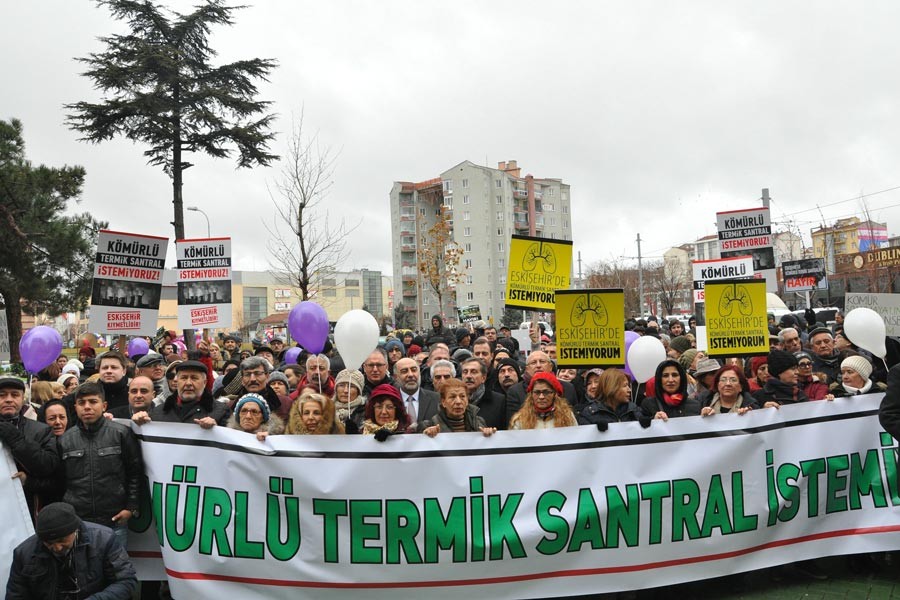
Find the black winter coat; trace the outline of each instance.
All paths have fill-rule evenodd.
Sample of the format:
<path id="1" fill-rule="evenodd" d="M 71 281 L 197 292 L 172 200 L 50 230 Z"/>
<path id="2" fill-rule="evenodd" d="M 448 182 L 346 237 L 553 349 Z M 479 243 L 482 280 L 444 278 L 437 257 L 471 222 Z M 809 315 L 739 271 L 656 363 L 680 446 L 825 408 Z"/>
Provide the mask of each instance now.
<path id="1" fill-rule="evenodd" d="M 129 427 L 101 417 L 94 425 L 86 426 L 79 422 L 76 427 L 68 430 L 58 441 L 60 455 L 62 459 L 66 487 L 64 501 L 72 505 L 82 519 L 108 526 L 112 524 L 112 517 L 124 509 L 133 511 L 139 508 L 139 496 L 144 475 L 140 446 L 136 437 Z"/>
<path id="2" fill-rule="evenodd" d="M 671 406 L 660 400 L 654 397 L 645 397 L 641 404 L 641 410 L 645 417 L 653 419 L 657 412 L 663 411 L 670 418 L 674 418 L 690 416 L 699 416 L 701 407 L 699 400 L 695 397 L 691 396 L 686 396 L 678 406 Z"/>
<path id="3" fill-rule="evenodd" d="M 637 404 L 630 402 L 618 405 L 614 410 L 601 400 L 596 400 L 589 403 L 578 416 L 578 422 L 580 425 L 591 424 L 595 425 L 602 422 L 607 424 L 621 422 L 632 422 L 639 421 L 642 415 L 641 409 Z"/>
<path id="4" fill-rule="evenodd" d="M 56 438 L 49 427 L 45 424 L 21 416 L 0 425 L 5 431 L 0 434 L 5 444 L 9 448 L 16 463 L 16 467 L 27 475 L 24 487 L 27 502 L 32 515 L 35 513 L 36 502 L 39 496 L 44 496 L 56 488 L 55 481 L 58 475 L 59 460 Z"/>
<path id="5" fill-rule="evenodd" d="M 762 389 L 757 391 L 753 395 L 759 407 L 763 408 L 766 402 L 773 401 L 779 404 L 790 404 L 809 401 L 809 399 L 799 386 L 792 386 L 783 382 L 778 379 L 770 377 Z"/>
<path id="6" fill-rule="evenodd" d="M 896 439 L 900 440 L 900 363 L 892 367 L 888 373 L 887 388 L 885 395 L 881 403 L 879 413 L 879 420 L 882 427 Z"/>
<path id="7" fill-rule="evenodd" d="M 94 598 L 98 600 L 126 600 L 131 598 L 138 586 L 135 570 L 125 550 L 109 528 L 84 521 L 79 529 L 76 544 L 73 550 L 76 577 L 81 593 L 78 598 Z M 56 600 L 59 582 L 59 562 L 34 534 L 18 546 L 13 553 L 13 559 L 6 591 L 6 600 Z"/>
<path id="8" fill-rule="evenodd" d="M 204 390 L 200 400 L 179 406 L 177 394 L 170 395 L 162 405 L 155 405 L 148 414 L 153 422 L 189 423 L 193 425 L 195 419 L 200 419 L 208 416 L 213 418 L 219 426 L 226 426 L 230 414 L 229 403 L 219 400 L 214 400 L 209 390 Z"/>

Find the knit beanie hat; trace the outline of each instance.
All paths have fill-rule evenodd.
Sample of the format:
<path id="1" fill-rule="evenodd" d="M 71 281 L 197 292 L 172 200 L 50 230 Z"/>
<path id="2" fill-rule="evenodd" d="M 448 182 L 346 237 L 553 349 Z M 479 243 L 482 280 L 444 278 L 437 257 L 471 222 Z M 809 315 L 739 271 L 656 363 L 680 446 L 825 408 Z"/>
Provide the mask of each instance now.
<path id="1" fill-rule="evenodd" d="M 697 349 L 691 348 L 687 349 L 689 350 L 684 351 L 678 359 L 678 363 L 679 362 L 686 372 L 689 371 L 694 360 L 698 353 Z"/>
<path id="2" fill-rule="evenodd" d="M 691 348 L 691 342 L 687 337 L 683 336 L 678 336 L 671 340 L 669 346 L 670 348 L 682 354 Z"/>
<path id="3" fill-rule="evenodd" d="M 385 347 L 385 352 L 389 352 L 393 350 L 398 350 L 404 354 L 405 348 L 400 340 L 396 339 L 391 339 L 386 342 Z"/>
<path id="4" fill-rule="evenodd" d="M 798 361 L 792 353 L 776 349 L 774 349 L 769 352 L 768 359 L 769 373 L 771 377 L 778 378 L 780 374 L 798 365 Z"/>
<path id="5" fill-rule="evenodd" d="M 750 359 L 750 368 L 752 376 L 756 376 L 759 369 L 762 365 L 767 364 L 768 358 L 767 356 L 757 356 Z"/>
<path id="6" fill-rule="evenodd" d="M 270 411 L 268 403 L 261 395 L 254 393 L 248 393 L 241 397 L 237 402 L 235 406 L 235 420 L 239 419 L 239 413 L 244 405 L 251 402 L 257 404 L 262 412 L 263 422 L 268 422 L 270 415 Z"/>
<path id="7" fill-rule="evenodd" d="M 414 357 L 419 354 L 422 350 L 420 346 L 416 344 L 411 344 L 408 349 L 407 352 L 407 356 L 410 357 Z"/>
<path id="8" fill-rule="evenodd" d="M 510 366 L 514 368 L 518 376 L 521 378 L 521 365 L 515 360 L 511 358 L 503 358 L 498 361 L 497 368 L 498 371 L 502 366 Z"/>
<path id="9" fill-rule="evenodd" d="M 268 382 L 270 383 L 273 381 L 279 381 L 283 382 L 287 389 L 290 390 L 291 386 L 286 374 L 280 371 L 274 371 L 269 374 Z"/>
<path id="10" fill-rule="evenodd" d="M 56 502 L 47 505 L 37 515 L 35 527 L 35 531 L 41 541 L 46 542 L 54 541 L 67 536 L 77 530 L 81 525 L 81 521 L 71 504 L 63 502 Z"/>
<path id="11" fill-rule="evenodd" d="M 363 374 L 358 370 L 344 369 L 338 373 L 335 379 L 335 386 L 348 383 L 358 389 L 359 394 L 363 394 L 364 384 Z"/>
<path id="12" fill-rule="evenodd" d="M 848 368 L 858 373 L 864 380 L 868 380 L 871 375 L 873 368 L 870 362 L 864 357 L 859 355 L 855 355 L 844 359 L 840 364 L 841 369 Z"/>
<path id="13" fill-rule="evenodd" d="M 530 393 L 534 386 L 535 382 L 540 381 L 544 381 L 551 385 L 558 396 L 563 396 L 563 386 L 554 374 L 546 372 L 538 372 L 532 376 L 527 388 L 527 392 Z"/>

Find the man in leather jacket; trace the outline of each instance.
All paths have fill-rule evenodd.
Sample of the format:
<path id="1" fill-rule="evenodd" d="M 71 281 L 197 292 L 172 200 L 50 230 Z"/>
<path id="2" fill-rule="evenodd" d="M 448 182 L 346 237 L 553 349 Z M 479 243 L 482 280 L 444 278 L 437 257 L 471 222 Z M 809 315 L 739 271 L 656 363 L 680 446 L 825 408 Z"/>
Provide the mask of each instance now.
<path id="1" fill-rule="evenodd" d="M 66 486 L 64 501 L 72 505 L 81 519 L 113 528 L 124 544 L 127 537 L 127 521 L 138 513 L 140 488 L 143 480 L 143 465 L 139 443 L 129 427 L 104 418 L 103 414 L 107 407 L 103 394 L 103 387 L 93 383 L 84 383 L 75 391 L 75 407 L 78 420 L 76 425 L 58 439 L 59 452 L 62 459 Z"/>

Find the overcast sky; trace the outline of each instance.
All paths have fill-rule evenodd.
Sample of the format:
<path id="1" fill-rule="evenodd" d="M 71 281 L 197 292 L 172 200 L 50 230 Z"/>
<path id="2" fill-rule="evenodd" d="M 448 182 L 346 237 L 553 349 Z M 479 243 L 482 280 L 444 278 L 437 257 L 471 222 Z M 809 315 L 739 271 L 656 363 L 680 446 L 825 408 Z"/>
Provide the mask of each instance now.
<path id="1" fill-rule="evenodd" d="M 351 256 L 345 267 L 391 270 L 389 193 L 393 180 L 427 180 L 464 159 L 494 167 L 501 160 L 517 159 L 525 175 L 560 178 L 571 185 L 574 247 L 585 263 L 636 254 L 635 236 L 640 232 L 645 256 L 660 256 L 665 249 L 715 231 L 715 211 L 758 206 L 762 187 L 770 188 L 773 221 L 809 236 L 810 227 L 860 212 L 863 193 L 873 219 L 887 222 L 891 236 L 900 230 L 900 188 L 900 155 L 900 36 L 896 35 L 900 4 L 893 2 L 587 2 L 324 2 L 264 0 L 237 13 L 235 27 L 215 29 L 213 41 L 221 62 L 254 57 L 275 58 L 281 63 L 259 95 L 273 103 L 278 133 L 290 131 L 292 115 L 304 108 L 306 128 L 341 152 L 329 201 L 330 218 L 365 222 L 350 239 Z M 84 143 L 65 127 L 63 103 L 100 99 L 74 59 L 103 48 L 97 37 L 124 30 L 104 9 L 84 0 L 4 2 L 0 24 L 4 89 L 0 98 L 0 118 L 23 120 L 28 154 L 34 163 L 83 165 L 88 172 L 80 209 L 110 223 L 110 229 L 173 237 L 170 181 L 158 168 L 146 165 L 142 147 L 121 139 L 95 146 Z M 235 170 L 233 161 L 194 156 L 185 177 L 184 204 L 199 206 L 210 215 L 212 235 L 232 235 L 237 269 L 268 269 L 266 221 L 275 215 L 266 187 L 277 177 L 277 168 Z M 185 213 L 187 236 L 202 237 L 207 229 L 202 214 Z M 191 3 L 169 1 L 168 6 L 189 12 Z M 282 155 L 285 141 L 282 134 L 271 150 Z"/>

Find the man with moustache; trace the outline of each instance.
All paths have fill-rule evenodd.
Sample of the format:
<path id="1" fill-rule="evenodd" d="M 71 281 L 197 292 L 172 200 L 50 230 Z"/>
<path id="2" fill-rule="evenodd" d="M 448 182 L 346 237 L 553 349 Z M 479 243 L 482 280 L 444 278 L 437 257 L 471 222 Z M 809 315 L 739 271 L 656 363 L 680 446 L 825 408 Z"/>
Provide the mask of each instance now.
<path id="1" fill-rule="evenodd" d="M 473 357 L 463 361 L 461 365 L 461 376 L 469 397 L 469 404 L 478 407 L 478 414 L 485 422 L 487 426 L 503 430 L 507 428 L 508 420 L 506 416 L 506 397 L 502 394 L 489 389 L 485 384 L 487 376 L 487 366 L 481 359 Z"/>
<path id="2" fill-rule="evenodd" d="M 153 406 L 149 411 L 141 411 L 134 414 L 131 419 L 139 426 L 151 421 L 183 423 L 194 423 L 206 429 L 219 425 L 225 425 L 229 415 L 228 405 L 224 402 L 214 400 L 211 393 L 206 388 L 207 367 L 202 362 L 189 360 L 179 363 L 175 368 L 175 381 L 176 393 L 169 396 L 162 404 Z"/>
<path id="3" fill-rule="evenodd" d="M 400 390 L 402 399 L 413 424 L 414 423 L 432 419 L 437 413 L 440 403 L 439 393 L 421 388 L 421 375 L 419 366 L 413 358 L 401 358 L 394 364 L 394 378 L 395 384 Z"/>

